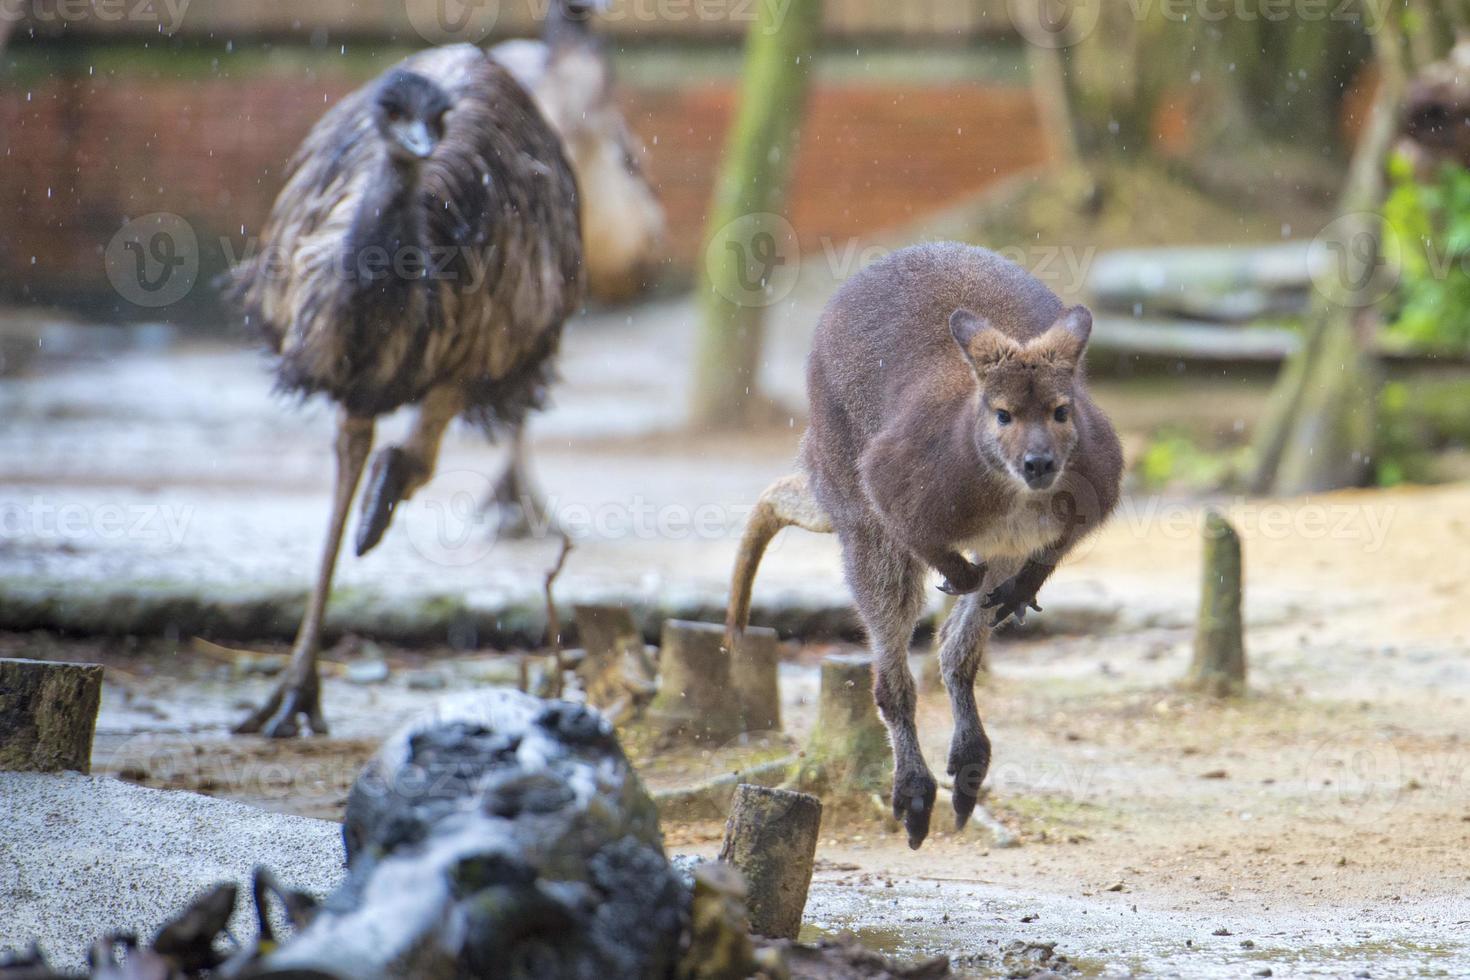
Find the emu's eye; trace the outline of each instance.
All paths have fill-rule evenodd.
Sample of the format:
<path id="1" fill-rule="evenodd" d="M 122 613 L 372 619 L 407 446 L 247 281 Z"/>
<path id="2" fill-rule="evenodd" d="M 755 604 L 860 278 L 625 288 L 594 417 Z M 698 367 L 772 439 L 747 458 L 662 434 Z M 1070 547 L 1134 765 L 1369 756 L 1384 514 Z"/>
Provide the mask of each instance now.
<path id="1" fill-rule="evenodd" d="M 1063 423 L 1067 421 L 1069 417 L 1069 406 L 1065 405 L 1060 405 L 1054 411 L 1053 416 L 1056 422 Z"/>
<path id="2" fill-rule="evenodd" d="M 1009 425 L 1012 421 L 1012 416 L 1010 412 L 1006 410 L 998 410 L 996 413 L 996 419 L 998 424 L 1002 426 Z"/>

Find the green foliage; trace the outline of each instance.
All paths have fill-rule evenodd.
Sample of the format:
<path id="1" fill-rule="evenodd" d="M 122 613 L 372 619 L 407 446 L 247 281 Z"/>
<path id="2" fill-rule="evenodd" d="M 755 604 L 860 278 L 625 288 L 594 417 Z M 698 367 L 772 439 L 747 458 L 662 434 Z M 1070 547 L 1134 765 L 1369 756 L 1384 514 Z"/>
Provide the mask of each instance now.
<path id="1" fill-rule="evenodd" d="M 1188 435 L 1178 431 L 1166 429 L 1152 439 L 1136 463 L 1134 473 L 1145 489 L 1217 490 L 1234 482 L 1245 460 L 1245 449 L 1214 451 L 1201 447 Z"/>
<path id="2" fill-rule="evenodd" d="M 1446 477 L 1437 464 L 1439 453 L 1470 448 L 1470 413 L 1465 412 L 1465 405 L 1470 403 L 1470 381 L 1459 379 L 1426 379 L 1412 382 L 1394 381 L 1384 385 L 1379 395 L 1376 472 L 1377 483 L 1386 486 L 1402 483 L 1430 483 Z"/>
<path id="3" fill-rule="evenodd" d="M 1451 165 L 1444 166 L 1431 183 L 1416 182 L 1410 162 L 1395 156 L 1389 167 L 1391 189 L 1383 207 L 1385 254 L 1398 260 L 1400 277 L 1395 307 L 1390 310 L 1389 334 L 1412 347 L 1457 351 L 1470 350 L 1470 171 Z"/>

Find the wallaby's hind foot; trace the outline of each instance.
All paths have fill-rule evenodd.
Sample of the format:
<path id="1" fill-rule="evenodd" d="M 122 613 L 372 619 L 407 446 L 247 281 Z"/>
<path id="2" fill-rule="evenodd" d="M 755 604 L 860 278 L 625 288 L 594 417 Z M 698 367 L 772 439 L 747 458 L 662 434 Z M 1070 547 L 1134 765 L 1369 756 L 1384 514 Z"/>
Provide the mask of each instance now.
<path id="1" fill-rule="evenodd" d="M 784 527 L 795 526 L 817 533 L 833 533 L 834 529 L 830 519 L 813 497 L 806 474 L 798 472 L 778 479 L 763 491 L 752 510 L 743 533 L 732 574 L 726 625 L 725 646 L 731 650 L 748 623 L 754 581 L 762 556 L 772 538 Z"/>

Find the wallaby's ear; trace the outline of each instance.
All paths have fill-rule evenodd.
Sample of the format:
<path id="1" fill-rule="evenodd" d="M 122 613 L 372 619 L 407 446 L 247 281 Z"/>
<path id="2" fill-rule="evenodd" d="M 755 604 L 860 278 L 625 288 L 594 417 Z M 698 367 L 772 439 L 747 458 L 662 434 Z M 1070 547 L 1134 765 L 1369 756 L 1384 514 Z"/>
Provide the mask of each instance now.
<path id="1" fill-rule="evenodd" d="M 1092 329 L 1093 319 L 1090 309 L 1080 304 L 1066 309 L 1056 323 L 1036 340 L 1036 344 L 1055 362 L 1074 368 L 1081 362 Z"/>
<path id="2" fill-rule="evenodd" d="M 1001 359 L 1003 352 L 1016 346 L 1013 340 L 995 328 L 988 319 L 963 308 L 957 308 L 949 318 L 950 331 L 955 341 L 977 372 L 981 373 Z"/>

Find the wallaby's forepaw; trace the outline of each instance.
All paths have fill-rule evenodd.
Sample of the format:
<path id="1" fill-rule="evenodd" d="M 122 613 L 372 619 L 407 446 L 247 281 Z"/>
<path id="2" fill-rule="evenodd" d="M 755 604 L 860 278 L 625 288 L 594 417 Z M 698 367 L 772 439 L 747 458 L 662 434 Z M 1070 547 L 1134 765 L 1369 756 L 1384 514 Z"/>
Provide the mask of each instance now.
<path id="1" fill-rule="evenodd" d="M 943 576 L 943 580 L 938 587 L 944 593 L 956 596 L 972 593 L 979 589 L 983 581 L 987 565 L 973 563 L 956 554 L 953 561 L 939 570 Z"/>
<path id="2" fill-rule="evenodd" d="M 978 802 L 982 785 L 988 771 L 991 749 L 989 739 L 982 730 L 964 731 L 957 728 L 951 742 L 947 770 L 952 779 L 952 803 L 956 818 L 956 829 L 963 829 Z"/>
<path id="3" fill-rule="evenodd" d="M 906 829 L 910 848 L 917 850 L 928 835 L 938 784 L 928 772 L 913 772 L 905 774 L 896 774 L 892 799 L 894 816 Z"/>
<path id="4" fill-rule="evenodd" d="M 992 625 L 998 626 L 1011 616 L 1015 616 L 1018 624 L 1023 623 L 1027 609 L 1042 611 L 1041 607 L 1037 604 L 1035 591 L 1019 585 L 1017 577 L 1012 577 L 987 594 L 982 604 L 983 608 L 996 608 L 997 612 Z"/>

